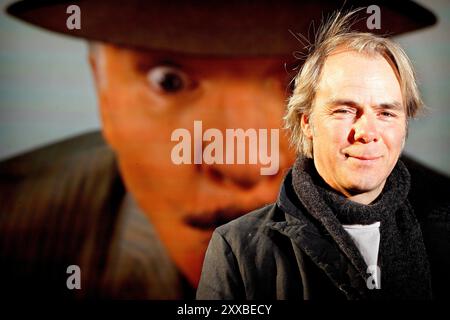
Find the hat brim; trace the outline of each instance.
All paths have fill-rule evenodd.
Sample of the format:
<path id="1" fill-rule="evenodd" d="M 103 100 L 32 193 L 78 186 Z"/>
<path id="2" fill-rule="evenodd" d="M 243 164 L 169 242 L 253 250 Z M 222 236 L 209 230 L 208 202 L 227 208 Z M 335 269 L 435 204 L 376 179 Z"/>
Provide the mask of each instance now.
<path id="1" fill-rule="evenodd" d="M 366 20 L 371 14 L 363 10 L 359 14 L 366 18 L 361 20 L 354 26 L 357 30 L 374 32 L 380 34 L 397 35 L 436 24 L 436 16 L 425 8 L 411 1 L 399 1 L 381 2 L 372 0 L 368 1 L 345 1 L 296 1 L 292 0 L 274 1 L 263 0 L 237 1 L 233 0 L 219 1 L 167 1 L 155 0 L 151 1 L 135 0 L 122 1 L 112 0 L 29 1 L 25 0 L 10 5 L 7 10 L 11 15 L 37 26 L 60 33 L 89 40 L 105 42 L 151 50 L 166 51 L 188 54 L 223 56 L 261 56 L 284 55 L 300 49 L 301 45 L 291 33 L 300 33 L 308 37 L 313 30 L 311 22 L 316 26 L 333 11 L 351 9 L 376 4 L 381 8 L 381 29 L 367 30 Z M 66 12 L 67 8 L 75 3 L 80 9 L 81 28 L 70 30 L 65 23 L 71 14 Z"/>

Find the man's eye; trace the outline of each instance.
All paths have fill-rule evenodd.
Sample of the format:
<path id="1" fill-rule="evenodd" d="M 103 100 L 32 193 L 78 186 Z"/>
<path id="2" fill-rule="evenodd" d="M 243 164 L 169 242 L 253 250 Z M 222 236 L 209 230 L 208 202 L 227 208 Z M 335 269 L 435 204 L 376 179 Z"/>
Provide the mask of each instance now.
<path id="1" fill-rule="evenodd" d="M 352 110 L 346 109 L 338 109 L 333 112 L 335 113 L 344 114 L 348 114 L 355 113 Z"/>
<path id="2" fill-rule="evenodd" d="M 147 77 L 151 85 L 156 89 L 161 92 L 168 94 L 174 94 L 191 87 L 192 83 L 188 76 L 182 71 L 178 68 L 169 66 L 156 66 L 149 71 Z"/>
<path id="3" fill-rule="evenodd" d="M 394 117 L 396 116 L 392 113 L 388 112 L 381 112 L 381 115 L 384 117 Z"/>

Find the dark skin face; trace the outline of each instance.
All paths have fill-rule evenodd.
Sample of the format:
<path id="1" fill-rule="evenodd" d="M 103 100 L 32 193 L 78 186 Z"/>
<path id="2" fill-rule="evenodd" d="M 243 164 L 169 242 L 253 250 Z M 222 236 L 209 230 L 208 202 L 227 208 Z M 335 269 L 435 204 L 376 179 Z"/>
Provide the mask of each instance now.
<path id="1" fill-rule="evenodd" d="M 289 149 L 284 131 L 280 129 L 279 154 L 279 171 L 274 175 L 260 175 L 261 164 L 199 165 L 175 165 L 171 160 L 171 151 L 176 142 L 171 141 L 171 133 L 177 128 L 187 128 L 193 134 L 193 120 L 202 120 L 203 129 L 216 128 L 224 132 L 226 128 L 281 129 L 289 77 L 284 66 L 289 57 L 261 58 L 210 58 L 157 53 L 127 49 L 101 43 L 90 57 L 96 80 L 104 135 L 118 156 L 119 166 L 127 188 L 151 221 L 173 260 L 192 285 L 196 287 L 200 276 L 203 259 L 211 234 L 215 227 L 261 206 L 273 202 L 276 198 L 282 178 L 294 159 L 294 153 Z"/>

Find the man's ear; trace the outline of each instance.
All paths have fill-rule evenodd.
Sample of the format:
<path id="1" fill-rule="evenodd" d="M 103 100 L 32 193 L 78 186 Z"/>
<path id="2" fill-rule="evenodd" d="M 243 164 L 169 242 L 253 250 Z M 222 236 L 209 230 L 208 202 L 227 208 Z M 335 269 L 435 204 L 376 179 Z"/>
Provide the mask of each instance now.
<path id="1" fill-rule="evenodd" d="M 99 108 L 102 126 L 101 125 L 101 129 L 103 136 L 109 145 L 115 150 L 114 138 L 112 132 L 113 125 L 110 119 L 111 118 L 107 111 L 109 107 L 107 90 L 101 85 L 106 81 L 101 77 L 104 76 L 104 71 L 100 70 L 101 66 L 101 59 L 102 59 L 100 50 L 103 50 L 103 47 L 99 44 L 89 43 L 88 59 L 94 80 L 94 84 L 97 95 L 98 106 Z"/>
<path id="2" fill-rule="evenodd" d="M 308 139 L 312 139 L 313 138 L 313 134 L 312 125 L 310 122 L 310 115 L 302 114 L 301 119 L 301 127 L 304 134 Z"/>
<path id="3" fill-rule="evenodd" d="M 94 51 L 99 49 L 94 49 L 90 46 L 93 46 L 93 44 L 89 44 L 88 53 L 88 58 L 89 64 L 91 68 L 92 74 L 94 78 L 94 82 L 97 87 L 97 85 L 99 80 L 99 76 L 98 65 L 96 54 L 98 54 Z"/>
<path id="4" fill-rule="evenodd" d="M 94 77 L 97 77 L 96 62 L 94 55 L 91 51 L 88 54 L 88 58 L 89 64 L 94 75 Z"/>

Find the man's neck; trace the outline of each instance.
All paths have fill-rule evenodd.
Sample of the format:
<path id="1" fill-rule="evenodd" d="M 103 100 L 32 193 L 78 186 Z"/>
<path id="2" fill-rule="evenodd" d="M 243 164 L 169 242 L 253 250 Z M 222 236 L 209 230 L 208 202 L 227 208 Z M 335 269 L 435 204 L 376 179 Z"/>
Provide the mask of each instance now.
<path id="1" fill-rule="evenodd" d="M 345 190 L 344 192 L 340 191 L 350 200 L 359 203 L 367 205 L 373 202 L 381 193 L 384 187 L 385 183 L 385 182 L 379 186 L 375 189 L 367 192 L 358 193 L 350 192 Z"/>
<path id="2" fill-rule="evenodd" d="M 316 178 L 316 182 L 320 182 L 320 181 L 333 190 L 338 192 L 348 199 L 355 202 L 362 204 L 367 205 L 373 202 L 381 193 L 385 185 L 386 179 L 378 186 L 374 189 L 370 190 L 347 189 L 334 181 L 325 178 L 326 176 L 325 174 L 321 174 L 321 171 L 314 160 L 314 167 L 311 172 Z"/>

